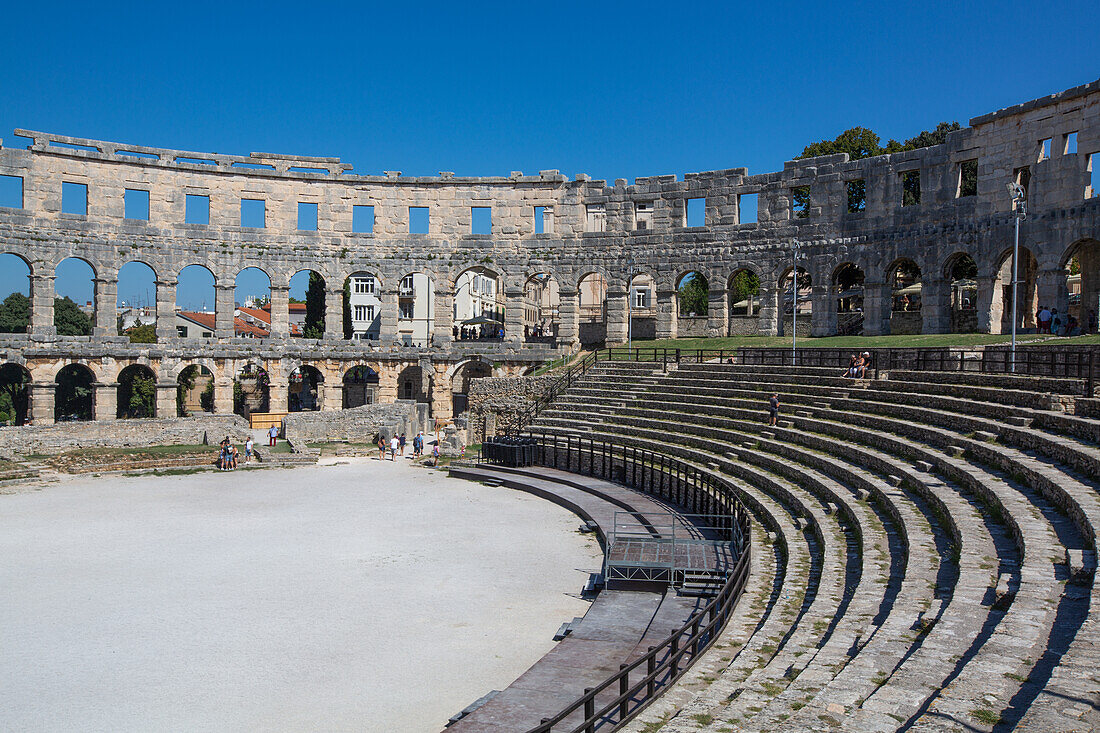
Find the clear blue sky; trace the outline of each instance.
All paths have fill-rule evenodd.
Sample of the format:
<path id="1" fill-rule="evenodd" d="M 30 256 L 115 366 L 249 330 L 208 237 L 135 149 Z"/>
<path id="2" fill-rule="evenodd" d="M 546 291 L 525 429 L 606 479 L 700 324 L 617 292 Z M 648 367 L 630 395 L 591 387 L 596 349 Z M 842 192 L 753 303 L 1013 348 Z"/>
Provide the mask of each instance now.
<path id="1" fill-rule="evenodd" d="M 810 143 L 859 124 L 900 140 L 944 120 L 960 120 L 1100 78 L 1100 3 L 1067 3 L 933 3 L 817 6 L 771 2 L 740 6 L 728 3 L 427 3 L 267 4 L 261 7 L 230 4 L 52 4 L 48 12 L 27 2 L 6 8 L 0 28 L 0 136 L 10 145 L 15 126 L 138 144 L 227 153 L 272 152 L 338 156 L 362 174 L 398 169 L 417 176 L 450 169 L 461 175 L 499 175 L 553 168 L 609 180 L 745 166 L 752 172 L 775 171 Z M 120 299 L 140 299 L 147 285 L 120 283 Z M 68 277 L 59 279 L 59 291 L 75 287 Z"/>

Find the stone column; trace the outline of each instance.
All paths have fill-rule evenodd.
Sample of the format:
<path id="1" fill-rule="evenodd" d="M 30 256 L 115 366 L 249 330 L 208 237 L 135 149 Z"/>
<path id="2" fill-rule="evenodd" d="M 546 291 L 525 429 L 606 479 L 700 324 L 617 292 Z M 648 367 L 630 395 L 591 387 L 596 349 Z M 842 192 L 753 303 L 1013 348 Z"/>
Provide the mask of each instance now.
<path id="1" fill-rule="evenodd" d="M 31 279 L 31 317 L 29 330 L 34 335 L 53 335 L 57 333 L 54 322 L 54 300 L 55 296 L 54 283 L 55 276 L 52 273 L 48 275 L 34 275 Z M 51 397 L 50 423 L 53 423 L 52 401 Z"/>
<path id="2" fill-rule="evenodd" d="M 823 285 L 814 285 L 811 289 L 811 313 L 810 317 L 811 331 L 811 336 L 816 337 L 835 335 L 837 331 L 837 302 L 831 287 Z"/>
<path id="3" fill-rule="evenodd" d="M 677 326 L 678 304 L 676 300 L 678 293 L 675 289 L 662 289 L 658 288 L 656 294 L 656 338 L 661 339 L 675 338 L 677 334 Z"/>
<path id="4" fill-rule="evenodd" d="M 714 337 L 723 337 L 728 335 L 729 320 L 728 289 L 711 287 L 708 293 L 708 316 L 707 335 Z"/>
<path id="5" fill-rule="evenodd" d="M 289 407 L 289 398 L 290 388 L 289 381 L 291 370 L 287 368 L 283 369 L 279 362 L 269 362 L 264 366 L 268 377 L 268 412 L 287 412 Z"/>
<path id="6" fill-rule="evenodd" d="M 215 377 L 214 384 L 214 399 L 213 410 L 214 414 L 225 415 L 233 414 L 234 410 L 234 403 L 233 399 L 234 387 L 234 378 L 231 376 Z"/>
<path id="7" fill-rule="evenodd" d="M 382 362 L 380 366 L 378 386 L 378 402 L 384 404 L 396 402 L 398 391 L 397 377 L 405 365 L 401 362 L 396 363 Z"/>
<path id="8" fill-rule="evenodd" d="M 117 390 L 119 386 L 117 382 L 107 383 L 94 382 L 93 386 L 94 412 L 93 416 L 96 421 L 110 421 L 117 419 Z"/>
<path id="9" fill-rule="evenodd" d="M 343 385 L 338 376 L 334 377 L 326 376 L 324 382 L 318 386 L 321 409 L 325 411 L 333 411 L 343 409 Z"/>
<path id="10" fill-rule="evenodd" d="M 993 277 L 980 277 L 976 278 L 977 290 L 977 320 L 979 332 L 997 334 L 1001 334 L 1005 314 L 1004 307 L 1011 308 L 1011 304 L 1004 302 L 1002 282 L 994 275 Z M 1009 270 L 1009 280 L 1011 277 L 1011 270 Z"/>
<path id="11" fill-rule="evenodd" d="M 504 320 L 505 342 L 516 345 L 524 341 L 524 313 L 525 291 L 523 287 L 515 286 L 508 286 L 504 288 L 505 296 L 505 307 Z"/>
<path id="12" fill-rule="evenodd" d="M 563 287 L 559 291 L 559 314 L 560 320 L 558 334 L 559 346 L 573 351 L 579 344 L 579 295 L 577 289 L 567 289 Z"/>
<path id="13" fill-rule="evenodd" d="M 95 306 L 93 336 L 109 336 L 118 335 L 117 320 L 118 316 L 117 301 L 117 279 L 97 278 L 93 281 L 95 286 L 94 301 Z"/>
<path id="14" fill-rule="evenodd" d="M 930 334 L 950 333 L 951 320 L 950 283 L 944 280 L 932 280 L 926 277 L 922 282 L 922 304 L 921 308 L 922 318 L 922 333 Z"/>
<path id="15" fill-rule="evenodd" d="M 434 312 L 433 333 L 431 339 L 433 345 L 446 348 L 453 340 L 454 315 L 453 294 L 450 290 L 437 287 L 434 291 Z"/>
<path id="16" fill-rule="evenodd" d="M 324 325 L 325 329 L 323 338 L 327 340 L 342 340 L 344 336 L 343 329 L 343 289 L 342 282 L 338 289 L 329 288 L 326 280 Z"/>
<path id="17" fill-rule="evenodd" d="M 398 294 L 396 289 L 379 290 L 378 296 L 380 301 L 380 318 L 379 343 L 385 346 L 393 345 L 399 342 L 398 331 Z"/>
<path id="18" fill-rule="evenodd" d="M 47 425 L 55 423 L 55 400 L 56 382 L 47 382 L 45 383 L 31 383 L 31 394 L 30 415 L 34 425 Z"/>
<path id="19" fill-rule="evenodd" d="M 452 394 L 453 386 L 452 379 L 447 374 L 449 365 L 444 362 L 439 362 L 432 365 L 434 375 L 431 398 L 431 408 L 432 416 L 438 420 L 453 420 L 453 399 Z"/>
<path id="20" fill-rule="evenodd" d="M 177 337 L 175 318 L 175 311 L 176 289 L 178 283 L 176 279 L 156 281 L 156 334 L 158 342 L 163 343 Z"/>
<path id="21" fill-rule="evenodd" d="M 235 285 L 229 285 L 215 284 L 215 290 L 216 304 L 215 337 L 219 339 L 229 339 L 235 336 L 234 320 L 235 304 Z"/>
<path id="22" fill-rule="evenodd" d="M 290 336 L 289 315 L 289 286 L 271 284 L 270 289 L 270 337 L 276 339 L 285 339 Z"/>
<path id="23" fill-rule="evenodd" d="M 774 281 L 767 281 L 761 280 L 759 284 L 758 295 L 759 302 L 757 331 L 760 335 L 775 336 L 779 335 L 781 330 L 780 326 L 782 322 L 779 304 L 780 290 Z"/>
<path id="24" fill-rule="evenodd" d="M 628 329 L 628 294 L 626 290 L 615 289 L 609 287 L 606 296 L 607 319 L 606 332 L 606 341 L 608 345 L 615 344 L 622 344 L 627 341 Z"/>
<path id="25" fill-rule="evenodd" d="M 890 289 L 885 283 L 865 281 L 863 299 L 863 335 L 874 336 L 889 334 L 890 313 L 892 306 L 892 298 L 890 294 Z"/>
<path id="26" fill-rule="evenodd" d="M 157 418 L 174 417 L 178 415 L 177 403 L 176 399 L 177 393 L 177 387 L 176 383 L 170 382 L 158 382 L 156 385 L 156 397 L 155 414 Z"/>

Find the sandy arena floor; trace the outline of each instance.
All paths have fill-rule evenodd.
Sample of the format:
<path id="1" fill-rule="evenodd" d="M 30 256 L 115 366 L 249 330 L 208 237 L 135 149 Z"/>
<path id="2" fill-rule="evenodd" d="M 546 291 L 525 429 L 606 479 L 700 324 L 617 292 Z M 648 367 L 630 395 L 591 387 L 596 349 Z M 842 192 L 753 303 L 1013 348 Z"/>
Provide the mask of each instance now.
<path id="1" fill-rule="evenodd" d="M 486 692 L 504 687 L 553 646 L 552 635 L 561 622 L 583 614 L 588 604 L 574 597 L 601 559 L 595 539 L 575 533 L 578 518 L 555 505 L 513 490 L 481 486 L 401 463 L 358 460 L 349 465 L 153 478 L 80 478 L 0 497 L 0 731 L 440 731 L 447 718 Z"/>

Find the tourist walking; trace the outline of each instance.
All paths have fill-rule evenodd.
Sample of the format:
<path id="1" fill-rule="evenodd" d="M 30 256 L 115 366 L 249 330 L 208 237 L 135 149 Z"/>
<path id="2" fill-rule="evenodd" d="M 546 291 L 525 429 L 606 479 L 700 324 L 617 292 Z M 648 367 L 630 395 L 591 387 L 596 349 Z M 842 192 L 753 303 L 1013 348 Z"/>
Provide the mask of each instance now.
<path id="1" fill-rule="evenodd" d="M 402 433 L 399 438 L 399 444 L 400 454 L 403 458 L 406 445 L 406 434 Z"/>
<path id="2" fill-rule="evenodd" d="M 277 425 L 272 425 L 268 432 L 269 442 L 269 446 L 274 447 L 277 445 L 277 441 L 279 430 Z"/>
<path id="3" fill-rule="evenodd" d="M 245 460 L 246 464 L 249 463 L 253 454 L 254 447 L 254 443 L 253 439 L 251 435 L 249 435 L 246 440 L 245 445 Z"/>
<path id="4" fill-rule="evenodd" d="M 769 401 L 769 425 L 774 427 L 777 423 L 777 420 L 779 413 L 780 404 L 778 394 L 773 394 Z"/>
<path id="5" fill-rule="evenodd" d="M 440 455 L 440 451 L 438 443 L 433 446 L 432 455 L 432 466 L 437 466 L 439 459 Z"/>
<path id="6" fill-rule="evenodd" d="M 400 442 L 398 436 L 394 435 L 391 439 L 390 443 L 391 457 L 391 461 L 395 460 L 400 446 Z"/>
<path id="7" fill-rule="evenodd" d="M 378 445 L 380 452 L 380 460 L 384 460 L 386 451 L 386 441 L 384 437 L 380 436 L 378 441 Z"/>

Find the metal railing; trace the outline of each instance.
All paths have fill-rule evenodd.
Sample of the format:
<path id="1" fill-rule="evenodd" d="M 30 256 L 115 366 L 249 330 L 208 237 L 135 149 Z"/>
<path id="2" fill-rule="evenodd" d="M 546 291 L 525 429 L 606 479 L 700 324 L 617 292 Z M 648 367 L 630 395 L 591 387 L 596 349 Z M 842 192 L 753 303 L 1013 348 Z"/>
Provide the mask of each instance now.
<path id="1" fill-rule="evenodd" d="M 508 465 L 538 465 L 611 480 L 680 506 L 692 513 L 713 515 L 712 528 L 729 538 L 738 553 L 737 561 L 718 595 L 656 645 L 649 647 L 644 655 L 629 664 L 620 664 L 620 670 L 594 687 L 585 688 L 583 693 L 554 716 L 544 719 L 526 733 L 594 733 L 598 729 L 614 729 L 632 717 L 681 676 L 717 638 L 745 589 L 751 561 L 749 518 L 730 484 L 719 475 L 705 472 L 691 464 L 655 451 L 575 436 L 538 434 L 522 438 L 500 438 L 485 441 L 477 460 Z M 565 721 L 578 715 L 581 720 Z"/>

